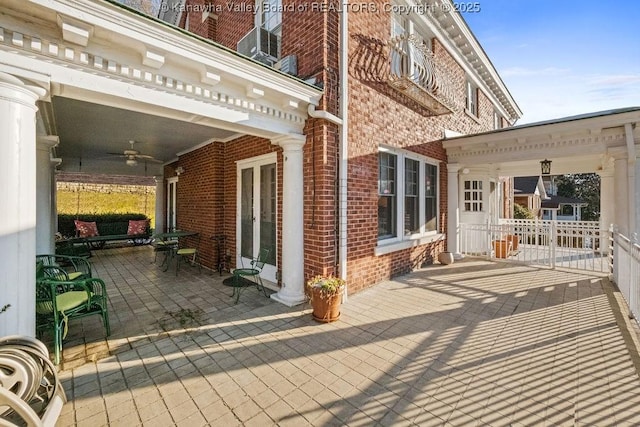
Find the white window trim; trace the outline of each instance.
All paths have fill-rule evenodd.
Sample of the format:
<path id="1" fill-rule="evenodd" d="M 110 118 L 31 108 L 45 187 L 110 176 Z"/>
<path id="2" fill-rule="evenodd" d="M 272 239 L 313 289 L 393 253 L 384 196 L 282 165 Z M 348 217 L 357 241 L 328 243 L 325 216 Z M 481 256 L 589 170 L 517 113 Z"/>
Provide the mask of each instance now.
<path id="1" fill-rule="evenodd" d="M 443 235 L 438 231 L 442 225 L 440 221 L 440 165 L 438 160 L 424 156 L 405 150 L 381 145 L 379 151 L 397 155 L 396 178 L 396 236 L 378 240 L 375 252 L 376 256 L 385 254 L 408 248 L 422 245 L 442 239 Z M 418 183 L 419 181 L 419 193 L 418 195 L 420 232 L 408 235 L 404 235 L 405 203 L 405 162 L 406 158 L 420 161 Z M 436 204 L 437 208 L 436 217 L 436 230 L 426 231 L 425 205 L 426 201 L 425 176 L 426 170 L 425 163 L 436 167 Z"/>

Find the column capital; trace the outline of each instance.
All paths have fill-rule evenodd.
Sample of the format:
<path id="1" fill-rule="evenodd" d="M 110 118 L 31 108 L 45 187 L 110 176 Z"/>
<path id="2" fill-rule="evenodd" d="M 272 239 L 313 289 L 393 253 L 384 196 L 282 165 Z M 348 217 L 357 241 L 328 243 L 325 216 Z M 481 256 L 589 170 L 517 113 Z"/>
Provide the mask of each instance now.
<path id="1" fill-rule="evenodd" d="M 36 110 L 35 102 L 39 99 L 44 97 L 47 93 L 46 89 L 34 83 L 17 77 L 11 74 L 0 72 L 0 99 L 4 98 Z"/>
<path id="2" fill-rule="evenodd" d="M 36 137 L 36 148 L 43 150 L 48 150 L 55 147 L 59 144 L 59 137 L 55 135 L 40 135 Z"/>
<path id="3" fill-rule="evenodd" d="M 303 146 L 306 142 L 306 136 L 301 134 L 283 134 L 278 136 L 271 139 L 272 144 L 280 146 L 285 151 L 290 151 L 301 150 Z"/>
<path id="4" fill-rule="evenodd" d="M 448 163 L 446 164 L 447 172 L 450 173 L 457 173 L 462 167 L 462 165 L 458 163 Z"/>

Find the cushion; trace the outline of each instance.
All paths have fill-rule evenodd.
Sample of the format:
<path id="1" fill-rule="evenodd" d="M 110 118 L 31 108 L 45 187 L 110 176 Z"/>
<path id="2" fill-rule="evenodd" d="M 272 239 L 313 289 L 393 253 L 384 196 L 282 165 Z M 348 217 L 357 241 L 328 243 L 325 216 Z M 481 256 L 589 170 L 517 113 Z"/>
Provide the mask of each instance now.
<path id="1" fill-rule="evenodd" d="M 148 220 L 129 220 L 128 228 L 127 233 L 129 235 L 134 235 L 145 234 L 147 230 Z"/>
<path id="2" fill-rule="evenodd" d="M 74 220 L 75 226 L 79 234 L 79 237 L 91 237 L 99 235 L 96 223 L 94 222 L 87 222 L 78 220 Z"/>

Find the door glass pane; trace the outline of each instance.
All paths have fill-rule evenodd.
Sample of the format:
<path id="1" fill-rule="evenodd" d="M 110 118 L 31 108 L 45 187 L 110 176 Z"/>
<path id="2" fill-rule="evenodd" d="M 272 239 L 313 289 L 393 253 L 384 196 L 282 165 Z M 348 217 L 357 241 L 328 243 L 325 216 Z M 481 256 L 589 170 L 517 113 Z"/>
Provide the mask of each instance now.
<path id="1" fill-rule="evenodd" d="M 264 248 L 269 249 L 269 257 L 267 263 L 272 265 L 276 264 L 276 177 L 276 164 L 261 165 L 260 173 L 260 248 Z"/>
<path id="2" fill-rule="evenodd" d="M 253 209 L 254 205 L 253 184 L 253 168 L 249 168 L 241 170 L 241 240 L 240 244 L 241 250 L 241 256 L 248 258 L 253 258 Z"/>

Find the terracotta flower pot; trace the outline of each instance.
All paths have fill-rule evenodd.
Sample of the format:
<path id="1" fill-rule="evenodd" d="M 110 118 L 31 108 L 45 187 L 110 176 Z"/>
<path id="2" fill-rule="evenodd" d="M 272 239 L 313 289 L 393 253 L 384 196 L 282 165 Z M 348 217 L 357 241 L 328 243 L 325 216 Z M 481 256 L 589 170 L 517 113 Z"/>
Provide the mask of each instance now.
<path id="1" fill-rule="evenodd" d="M 449 252 L 442 252 L 438 254 L 438 260 L 440 264 L 447 265 L 452 264 L 454 261 L 453 253 Z"/>
<path id="2" fill-rule="evenodd" d="M 312 312 L 313 319 L 319 322 L 332 322 L 338 320 L 340 316 L 340 307 L 342 296 L 342 292 L 334 295 L 328 295 L 322 296 L 320 288 L 311 288 L 311 304 L 313 308 L 313 314 Z"/>
<path id="3" fill-rule="evenodd" d="M 511 242 L 506 240 L 494 240 L 493 243 L 495 253 L 495 257 L 503 259 L 507 258 L 510 254 L 511 250 Z"/>

